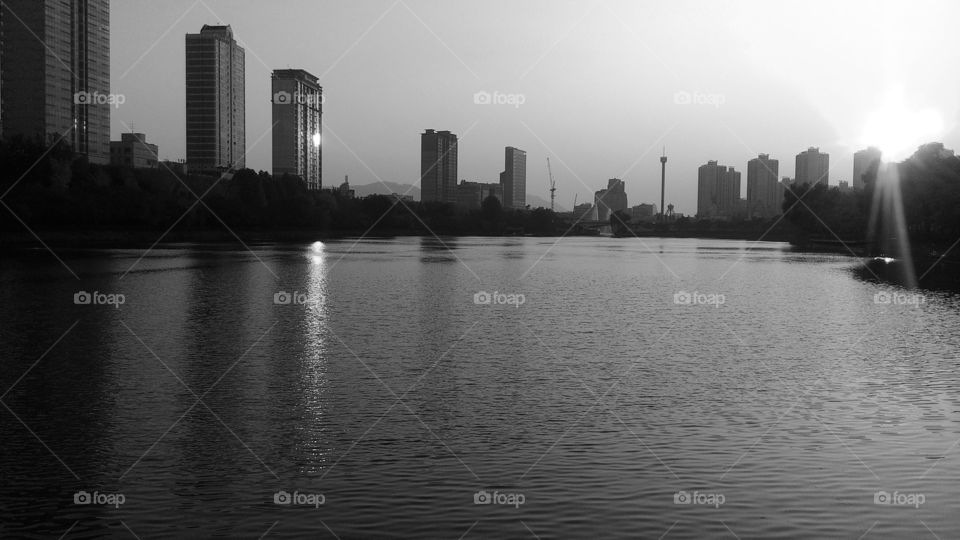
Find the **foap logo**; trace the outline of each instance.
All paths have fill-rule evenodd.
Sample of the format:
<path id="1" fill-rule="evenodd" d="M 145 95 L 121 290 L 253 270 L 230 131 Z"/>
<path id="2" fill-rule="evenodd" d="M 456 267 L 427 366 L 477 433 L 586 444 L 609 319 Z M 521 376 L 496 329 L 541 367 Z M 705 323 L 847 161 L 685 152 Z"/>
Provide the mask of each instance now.
<path id="1" fill-rule="evenodd" d="M 475 105 L 510 105 L 518 108 L 525 103 L 526 99 L 524 94 L 518 93 L 504 93 L 496 90 L 492 93 L 485 91 L 479 91 L 473 94 L 473 100 Z"/>
<path id="2" fill-rule="evenodd" d="M 879 291 L 874 296 L 874 303 L 880 305 L 880 304 L 889 305 L 904 305 L 916 307 L 926 302 L 925 295 L 912 293 L 911 294 L 892 291 Z"/>
<path id="3" fill-rule="evenodd" d="M 697 91 L 692 92 L 684 90 L 679 90 L 674 95 L 674 103 L 678 105 L 711 105 L 718 109 L 725 102 L 725 94 L 705 93 Z"/>
<path id="4" fill-rule="evenodd" d="M 706 493 L 698 491 L 689 492 L 681 490 L 673 494 L 674 504 L 683 505 L 704 505 L 713 506 L 717 508 L 725 503 L 725 495 L 718 493 Z"/>
<path id="5" fill-rule="evenodd" d="M 320 505 L 325 504 L 325 495 L 318 493 L 302 493 L 298 491 L 290 492 L 281 490 L 274 493 L 273 498 L 274 504 L 281 505 L 313 506 L 318 509 Z"/>
<path id="6" fill-rule="evenodd" d="M 502 493 L 498 491 L 489 492 L 485 490 L 480 490 L 474 493 L 473 497 L 475 505 L 511 505 L 517 508 L 525 503 L 525 495 L 521 493 Z"/>
<path id="7" fill-rule="evenodd" d="M 924 494 L 920 493 L 900 493 L 898 490 L 891 493 L 882 490 L 874 493 L 874 504 L 879 505 L 913 506 L 916 508 L 925 503 L 926 498 Z"/>
<path id="8" fill-rule="evenodd" d="M 121 493 L 101 493 L 97 491 L 89 492 L 81 490 L 74 493 L 73 498 L 74 504 L 79 505 L 112 505 L 116 508 L 125 503 L 125 496 Z"/>
<path id="9" fill-rule="evenodd" d="M 325 95 L 318 93 L 310 93 L 279 91 L 274 93 L 272 98 L 271 103 L 278 105 L 298 105 L 317 106 L 325 104 Z"/>
<path id="10" fill-rule="evenodd" d="M 125 296 L 122 294 L 109 294 L 96 291 L 92 293 L 85 291 L 79 291 L 73 295 L 74 304 L 79 305 L 111 305 L 118 309 L 125 302 Z"/>
<path id="11" fill-rule="evenodd" d="M 109 105 L 118 108 L 126 102 L 125 95 L 121 94 L 101 93 L 96 91 L 92 92 L 82 91 L 74 93 L 74 104 L 83 106 L 96 105 Z"/>
<path id="12" fill-rule="evenodd" d="M 525 295 L 519 293 L 515 294 L 500 293 L 498 290 L 491 293 L 484 291 L 475 292 L 473 301 L 477 305 L 506 305 L 518 308 L 525 303 Z"/>
<path id="13" fill-rule="evenodd" d="M 285 291 L 280 291 L 274 294 L 274 304 L 279 305 L 302 305 L 311 303 L 307 294 L 297 291 L 293 291 L 292 293 Z"/>
<path id="14" fill-rule="evenodd" d="M 674 303 L 678 305 L 711 305 L 718 308 L 720 305 L 725 303 L 725 295 L 716 293 L 702 293 L 697 291 L 689 292 L 681 290 L 673 295 Z"/>

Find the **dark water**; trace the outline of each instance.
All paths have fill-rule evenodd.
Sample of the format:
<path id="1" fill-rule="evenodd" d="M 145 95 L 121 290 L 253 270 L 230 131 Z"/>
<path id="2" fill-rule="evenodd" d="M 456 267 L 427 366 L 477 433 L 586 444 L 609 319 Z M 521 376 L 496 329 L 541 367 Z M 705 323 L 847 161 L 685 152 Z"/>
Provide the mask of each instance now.
<path id="1" fill-rule="evenodd" d="M 656 538 L 960 538 L 960 297 L 940 292 L 914 293 L 856 279 L 853 258 L 792 253 L 783 245 L 708 240 L 544 239 L 414 239 L 255 247 L 255 254 L 229 247 L 167 246 L 144 255 L 141 250 L 57 251 L 70 271 L 44 251 L 5 254 L 0 265 L 0 393 L 0 536 L 14 538 L 586 538 L 603 537 Z M 73 303 L 77 291 L 99 292 L 96 302 L 124 299 L 120 306 Z M 475 304 L 478 291 L 497 292 L 495 305 Z M 305 504 L 274 504 L 281 489 Z M 99 497 L 91 504 L 74 504 L 80 490 Z M 497 499 L 493 504 L 474 504 L 481 489 Z M 901 504 L 875 504 L 882 490 Z M 291 304 L 274 303 L 281 290 L 290 293 Z"/>

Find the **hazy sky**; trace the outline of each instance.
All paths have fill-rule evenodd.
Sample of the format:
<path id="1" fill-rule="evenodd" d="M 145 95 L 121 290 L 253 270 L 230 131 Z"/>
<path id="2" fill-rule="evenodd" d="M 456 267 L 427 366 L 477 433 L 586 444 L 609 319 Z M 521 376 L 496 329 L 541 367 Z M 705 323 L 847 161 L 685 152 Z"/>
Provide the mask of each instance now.
<path id="1" fill-rule="evenodd" d="M 230 24 L 246 52 L 247 166 L 271 170 L 270 72 L 278 68 L 302 68 L 320 77 L 325 93 L 323 167 L 324 185 L 339 184 L 347 173 L 354 185 L 380 180 L 419 184 L 419 133 L 428 128 L 453 131 L 460 136 L 459 178 L 494 183 L 503 167 L 503 147 L 510 145 L 527 150 L 527 191 L 549 199 L 546 158 L 551 157 L 559 204 L 570 207 L 576 193 L 582 203 L 614 176 L 625 179 L 630 204 L 659 201 L 659 155 L 664 144 L 667 151 L 667 199 L 680 213 L 695 214 L 697 166 L 713 158 L 742 171 L 742 197 L 746 194 L 746 162 L 760 152 L 780 160 L 780 176 L 794 176 L 794 155 L 812 145 L 831 154 L 830 184 L 852 179 L 852 153 L 868 140 L 909 153 L 920 141 L 939 140 L 960 151 L 960 70 L 957 66 L 960 38 L 956 33 L 960 2 L 851 2 L 514 1 L 118 0 L 112 1 L 112 87 L 127 99 L 112 115 L 113 139 L 133 127 L 159 145 L 161 158 L 184 158 L 184 34 L 198 32 L 203 24 Z M 476 92 L 505 94 L 504 104 L 475 104 Z"/>

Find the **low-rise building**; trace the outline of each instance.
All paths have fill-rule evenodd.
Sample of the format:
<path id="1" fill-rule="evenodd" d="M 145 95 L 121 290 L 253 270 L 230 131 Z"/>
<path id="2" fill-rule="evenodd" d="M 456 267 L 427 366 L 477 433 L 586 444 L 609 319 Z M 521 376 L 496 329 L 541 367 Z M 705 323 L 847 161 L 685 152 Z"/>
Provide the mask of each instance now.
<path id="1" fill-rule="evenodd" d="M 158 168 L 158 145 L 147 143 L 145 133 L 123 133 L 120 141 L 110 141 L 110 165 L 138 168 Z"/>

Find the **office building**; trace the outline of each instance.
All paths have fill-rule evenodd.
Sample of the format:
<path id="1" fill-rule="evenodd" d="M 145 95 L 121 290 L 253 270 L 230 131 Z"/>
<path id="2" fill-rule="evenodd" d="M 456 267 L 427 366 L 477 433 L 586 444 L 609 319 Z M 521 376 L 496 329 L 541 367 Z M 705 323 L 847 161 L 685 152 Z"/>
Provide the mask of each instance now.
<path id="1" fill-rule="evenodd" d="M 496 198 L 503 207 L 503 194 L 501 184 L 495 183 L 491 183 L 469 182 L 464 180 L 458 185 L 457 192 L 457 205 L 462 208 L 471 210 L 480 209 L 484 200 L 491 196 Z"/>
<path id="2" fill-rule="evenodd" d="M 657 205 L 655 204 L 642 203 L 629 208 L 629 214 L 632 220 L 637 221 L 648 221 L 646 222 L 654 221 L 657 214 Z"/>
<path id="3" fill-rule="evenodd" d="M 142 133 L 123 133 L 120 141 L 110 141 L 110 164 L 116 166 L 123 166 L 135 168 L 158 168 L 158 145 L 146 143 L 146 135 Z"/>
<path id="4" fill-rule="evenodd" d="M 869 148 L 855 152 L 853 156 L 853 173 L 852 186 L 854 190 L 859 190 L 864 188 L 864 183 L 863 178 L 865 174 L 876 174 L 876 168 L 880 165 L 882 157 L 881 151 L 875 147 L 869 147 Z"/>
<path id="5" fill-rule="evenodd" d="M 234 41 L 232 27 L 204 25 L 199 34 L 186 34 L 186 146 L 187 162 L 191 171 L 202 173 L 221 173 L 245 167 L 245 50 Z"/>
<path id="6" fill-rule="evenodd" d="M 273 70 L 271 81 L 273 126 L 272 131 L 272 164 L 274 176 L 291 175 L 301 178 L 312 191 L 322 189 L 322 115 L 323 93 L 317 77 L 301 69 Z"/>
<path id="7" fill-rule="evenodd" d="M 627 196 L 625 192 L 625 182 L 620 179 L 614 178 L 608 180 L 607 187 L 596 192 L 594 203 L 597 213 L 596 219 L 599 221 L 607 221 L 614 212 L 628 210 L 628 203 Z"/>
<path id="8" fill-rule="evenodd" d="M 781 214 L 782 196 L 782 189 L 779 185 L 778 177 L 779 167 L 778 160 L 769 158 L 769 154 L 759 154 L 757 158 L 748 161 L 747 174 L 747 203 L 746 213 L 748 218 L 770 218 Z"/>
<path id="9" fill-rule="evenodd" d="M 504 207 L 508 208 L 521 209 L 525 208 L 526 204 L 525 200 L 526 196 L 526 152 L 522 150 L 512 147 L 505 147 L 505 165 L 500 181 L 502 185 Z"/>
<path id="10" fill-rule="evenodd" d="M 0 103 L 0 129 L 3 138 L 19 136 L 49 144 L 62 140 L 70 144 L 76 154 L 86 156 L 91 163 L 107 164 L 110 160 L 110 110 L 124 100 L 110 93 L 110 0 L 4 0 L 0 5 L 0 87 L 3 91 Z"/>
<path id="11" fill-rule="evenodd" d="M 796 157 L 795 177 L 794 181 L 797 186 L 806 184 L 812 187 L 817 183 L 821 183 L 825 186 L 829 186 L 829 155 L 824 153 L 820 153 L 818 148 L 814 147 L 810 147 L 806 151 L 799 153 Z"/>
<path id="12" fill-rule="evenodd" d="M 457 136 L 448 131 L 436 131 L 428 128 L 421 136 L 421 201 L 426 202 L 443 202 L 457 204 L 457 177 L 458 147 Z"/>

